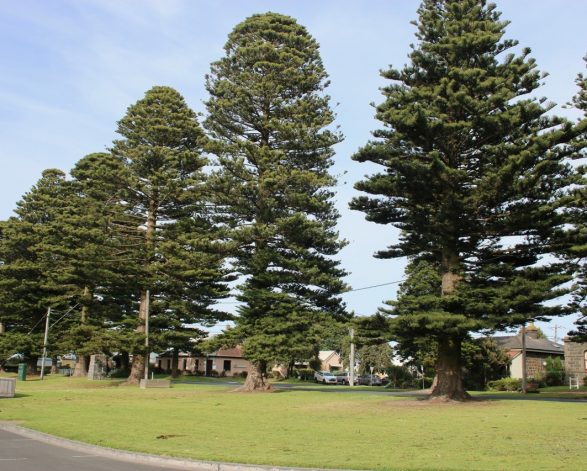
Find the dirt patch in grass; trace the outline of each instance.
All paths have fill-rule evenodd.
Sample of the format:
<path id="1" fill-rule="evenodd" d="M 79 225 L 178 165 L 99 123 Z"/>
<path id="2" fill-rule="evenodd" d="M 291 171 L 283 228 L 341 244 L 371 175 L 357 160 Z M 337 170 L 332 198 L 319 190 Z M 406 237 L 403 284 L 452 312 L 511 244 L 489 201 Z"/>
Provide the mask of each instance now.
<path id="1" fill-rule="evenodd" d="M 483 400 L 475 399 L 461 402 L 457 401 L 437 401 L 424 398 L 413 399 L 411 398 L 407 398 L 402 400 L 391 400 L 383 402 L 382 405 L 388 408 L 432 408 L 449 407 L 470 408 L 491 407 L 495 405 L 496 401 Z"/>

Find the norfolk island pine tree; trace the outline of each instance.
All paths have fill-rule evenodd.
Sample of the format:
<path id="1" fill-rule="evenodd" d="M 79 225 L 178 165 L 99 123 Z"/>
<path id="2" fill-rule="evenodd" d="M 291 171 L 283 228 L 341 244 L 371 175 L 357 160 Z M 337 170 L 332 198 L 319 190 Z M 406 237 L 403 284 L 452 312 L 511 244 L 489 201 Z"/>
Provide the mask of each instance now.
<path id="1" fill-rule="evenodd" d="M 226 56 L 213 64 L 206 84 L 211 97 L 206 104 L 209 114 L 204 124 L 210 133 L 212 153 L 216 155 L 219 167 L 212 177 L 218 207 L 224 212 L 234 245 L 235 269 L 243 278 L 238 297 L 242 304 L 235 319 L 236 326 L 225 335 L 225 342 L 242 344 L 245 355 L 254 365 L 244 386 L 244 390 L 263 390 L 271 388 L 265 380 L 266 367 L 272 362 L 289 363 L 292 358 L 306 359 L 313 356 L 317 343 L 317 327 L 327 319 L 343 319 L 347 317 L 340 295 L 346 288 L 341 279 L 345 274 L 334 257 L 344 244 L 338 237 L 335 227 L 338 215 L 332 201 L 335 180 L 328 172 L 333 156 L 332 146 L 341 140 L 340 135 L 327 129 L 334 120 L 328 97 L 322 93 L 328 84 L 316 41 L 292 18 L 274 12 L 249 17 L 234 28 L 225 46 Z"/>
<path id="2" fill-rule="evenodd" d="M 436 377 L 431 396 L 459 400 L 467 397 L 461 375 L 461 344 L 470 332 L 489 331 L 565 313 L 561 306 L 545 306 L 543 302 L 560 296 L 565 290 L 562 286 L 569 278 L 563 263 L 538 263 L 543 256 L 552 252 L 552 232 L 564 222 L 552 203 L 570 182 L 571 168 L 563 161 L 573 150 L 567 145 L 576 131 L 569 122 L 545 114 L 554 106 L 527 96 L 539 87 L 542 76 L 525 48 L 520 55 L 508 53 L 518 42 L 502 39 L 507 23 L 501 20 L 495 6 L 482 0 L 425 0 L 419 8 L 416 35 L 419 42 L 408 56 L 412 62 L 401 70 L 389 69 L 381 74 L 392 83 L 383 89 L 385 101 L 378 106 L 376 115 L 385 127 L 373 133 L 375 138 L 352 158 L 360 162 L 370 161 L 383 167 L 383 171 L 356 184 L 356 188 L 370 195 L 354 198 L 350 208 L 365 211 L 368 221 L 393 225 L 401 230 L 400 242 L 376 253 L 381 258 L 407 257 L 422 258 L 439 267 L 441 279 L 438 289 L 441 300 L 429 309 L 394 317 L 395 329 L 404 329 L 403 336 L 434 338 L 438 345 Z"/>

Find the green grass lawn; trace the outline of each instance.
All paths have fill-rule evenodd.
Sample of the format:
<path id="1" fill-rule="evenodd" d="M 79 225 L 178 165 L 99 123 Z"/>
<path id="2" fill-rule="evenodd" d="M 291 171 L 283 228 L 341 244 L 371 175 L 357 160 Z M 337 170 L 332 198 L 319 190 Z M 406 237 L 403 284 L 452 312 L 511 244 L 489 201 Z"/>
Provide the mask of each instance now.
<path id="1" fill-rule="evenodd" d="M 17 399 L 0 399 L 0 420 L 13 420 L 33 429 L 73 439 L 116 448 L 197 459 L 289 466 L 385 470 L 545 470 L 584 469 L 587 452 L 587 403 L 578 403 L 510 400 L 506 398 L 453 405 L 433 404 L 423 401 L 376 395 L 312 391 L 285 391 L 269 394 L 241 394 L 226 386 L 175 384 L 173 388 L 141 390 L 136 387 L 120 386 L 120 381 L 91 382 L 84 379 L 49 376 L 44 382 L 36 380 L 17 383 Z"/>

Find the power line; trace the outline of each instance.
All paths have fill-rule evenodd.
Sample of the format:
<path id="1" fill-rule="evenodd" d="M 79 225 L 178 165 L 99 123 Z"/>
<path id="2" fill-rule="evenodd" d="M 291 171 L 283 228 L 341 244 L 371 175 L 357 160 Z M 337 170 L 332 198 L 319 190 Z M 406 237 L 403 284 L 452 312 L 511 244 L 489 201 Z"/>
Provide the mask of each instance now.
<path id="1" fill-rule="evenodd" d="M 33 327 L 28 333 L 29 336 L 37 326 L 45 319 L 46 315 L 46 312 Z"/>
<path id="2" fill-rule="evenodd" d="M 374 285 L 358 288 L 353 289 L 340 293 L 343 295 L 348 293 L 366 290 L 381 287 L 400 283 L 404 281 L 403 278 L 402 280 L 398 280 Z M 242 303 L 239 301 L 222 301 L 215 304 L 225 305 L 229 304 L 231 305 L 238 304 Z"/>
<path id="3" fill-rule="evenodd" d="M 54 326 L 61 321 L 64 317 L 72 311 L 78 306 L 79 306 L 79 303 L 78 303 L 72 307 L 61 316 L 58 320 L 53 323 L 52 327 L 56 327 Z"/>
<path id="4" fill-rule="evenodd" d="M 405 280 L 398 280 L 390 282 L 364 287 L 358 288 L 347 291 L 343 294 L 347 293 L 352 292 L 360 291 L 375 288 L 385 286 L 400 283 L 404 281 Z"/>

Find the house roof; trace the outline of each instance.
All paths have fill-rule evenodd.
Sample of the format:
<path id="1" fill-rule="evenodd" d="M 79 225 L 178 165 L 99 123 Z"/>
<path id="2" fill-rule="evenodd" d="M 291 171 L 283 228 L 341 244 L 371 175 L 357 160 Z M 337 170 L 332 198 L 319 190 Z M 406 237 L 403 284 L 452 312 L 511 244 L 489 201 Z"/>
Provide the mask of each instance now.
<path id="1" fill-rule="evenodd" d="M 536 352 L 559 355 L 564 355 L 564 350 L 563 345 L 554 342 L 547 339 L 541 338 L 536 339 L 526 335 L 526 350 L 529 351 Z M 493 339 L 500 348 L 510 351 L 515 350 L 522 350 L 522 339 L 520 335 L 514 335 L 512 336 L 505 336 L 493 337 Z"/>
<path id="2" fill-rule="evenodd" d="M 161 358 L 173 357 L 173 350 L 171 349 L 157 355 Z M 179 351 L 181 352 L 178 352 L 178 358 L 184 358 L 194 356 L 191 354 L 183 351 Z"/>
<path id="3" fill-rule="evenodd" d="M 321 361 L 325 361 L 335 354 L 336 354 L 336 352 L 332 350 L 327 350 L 329 351 L 319 351 L 319 355 L 318 356 Z"/>
<path id="4" fill-rule="evenodd" d="M 243 356 L 242 351 L 240 346 L 237 346 L 233 348 L 222 348 L 213 353 L 211 356 L 221 357 L 225 357 L 242 358 Z"/>

